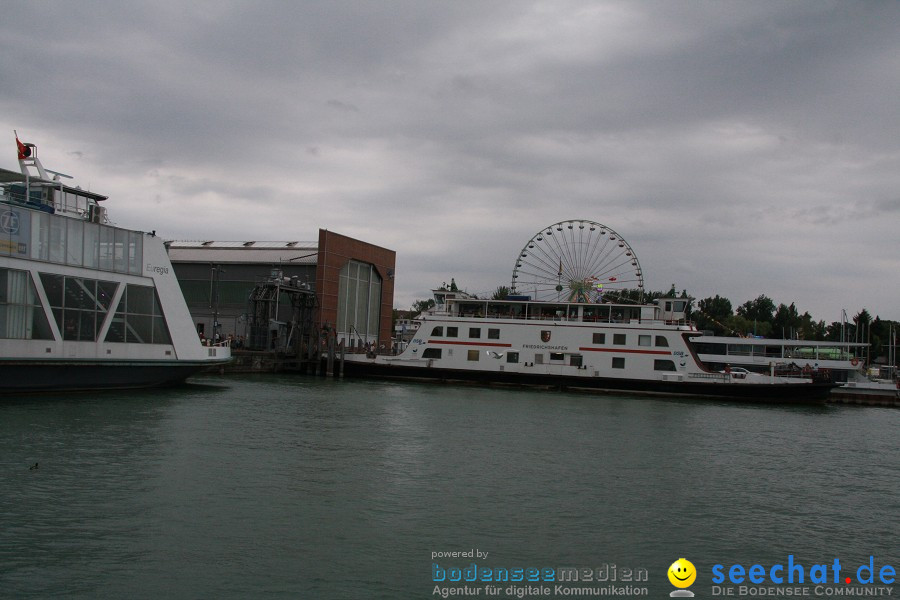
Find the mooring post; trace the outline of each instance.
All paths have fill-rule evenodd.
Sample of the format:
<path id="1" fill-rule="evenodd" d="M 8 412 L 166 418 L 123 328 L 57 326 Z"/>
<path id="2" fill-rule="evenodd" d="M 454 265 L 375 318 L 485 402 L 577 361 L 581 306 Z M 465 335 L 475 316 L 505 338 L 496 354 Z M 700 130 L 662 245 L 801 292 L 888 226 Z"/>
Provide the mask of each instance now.
<path id="1" fill-rule="evenodd" d="M 335 339 L 329 332 L 327 344 L 327 359 L 326 376 L 330 377 L 334 375 L 335 344 L 334 343 Z"/>

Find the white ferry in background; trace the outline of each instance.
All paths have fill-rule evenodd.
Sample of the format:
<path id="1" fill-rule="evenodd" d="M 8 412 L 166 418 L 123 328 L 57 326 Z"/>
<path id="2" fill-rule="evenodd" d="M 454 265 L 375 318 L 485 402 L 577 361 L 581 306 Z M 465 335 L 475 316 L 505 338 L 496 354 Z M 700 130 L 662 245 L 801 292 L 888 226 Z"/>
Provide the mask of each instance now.
<path id="1" fill-rule="evenodd" d="M 695 351 L 693 340 L 702 334 L 687 320 L 690 298 L 662 298 L 649 305 L 533 301 L 525 297 L 502 300 L 478 300 L 464 293 L 434 290 L 436 306 L 420 316 L 421 325 L 405 350 L 398 355 L 348 354 L 344 361 L 344 374 L 376 377 L 547 386 L 582 389 L 748 399 L 785 402 L 823 401 L 835 385 L 828 379 L 807 374 L 787 375 L 719 372 L 704 365 Z"/>
<path id="2" fill-rule="evenodd" d="M 44 169 L 32 144 L 23 144 L 16 135 L 20 172 L 0 169 L 0 393 L 55 390 L 77 390 L 151 387 L 175 384 L 204 367 L 227 364 L 231 357 L 230 348 L 223 346 L 208 347 L 201 345 L 162 240 L 154 235 L 111 226 L 100 203 L 107 197 L 60 183 L 69 176 Z"/>
<path id="3" fill-rule="evenodd" d="M 748 337 L 704 336 L 694 338 L 692 342 L 700 360 L 713 370 L 736 369 L 765 373 L 773 370 L 777 373 L 789 372 L 814 375 L 824 372 L 829 373 L 831 380 L 840 385 L 832 390 L 830 400 L 850 402 L 860 401 L 893 405 L 900 403 L 900 390 L 894 366 L 866 367 L 865 354 L 869 344 L 850 342 L 794 340 Z M 889 361 L 893 362 L 893 354 L 889 352 Z"/>

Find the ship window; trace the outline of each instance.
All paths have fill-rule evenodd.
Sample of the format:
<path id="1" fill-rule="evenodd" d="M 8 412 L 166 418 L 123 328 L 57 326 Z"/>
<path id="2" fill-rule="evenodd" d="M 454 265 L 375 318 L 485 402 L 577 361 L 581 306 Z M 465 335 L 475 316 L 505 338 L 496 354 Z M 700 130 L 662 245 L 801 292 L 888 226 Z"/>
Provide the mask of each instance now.
<path id="1" fill-rule="evenodd" d="M 96 339 L 97 328 L 95 307 L 96 295 L 96 281 L 82 278 L 66 277 L 65 282 L 64 307 L 62 313 L 62 332 L 64 340 L 92 341 Z"/>
<path id="2" fill-rule="evenodd" d="M 83 220 L 39 212 L 9 210 L 10 223 L 0 246 L 0 253 L 26 255 L 35 259 L 74 266 L 82 266 L 111 271 L 128 272 L 136 275 L 141 273 L 143 254 L 143 234 L 101 225 Z M 76 205 L 69 203 L 69 209 Z"/>
<path id="3" fill-rule="evenodd" d="M 550 360 L 553 361 L 560 361 L 564 360 L 564 354 L 561 352 L 551 352 L 550 355 Z"/>
<path id="4" fill-rule="evenodd" d="M 128 231 L 120 229 L 115 229 L 114 232 L 115 239 L 114 250 L 114 270 L 120 272 L 127 272 L 126 252 L 128 241 Z"/>
<path id="5" fill-rule="evenodd" d="M 0 269 L 0 338 L 11 339 L 39 339 L 52 340 L 53 336 L 50 326 L 36 293 L 35 287 L 29 273 L 25 271 L 8 269 Z"/>
<path id="6" fill-rule="evenodd" d="M 483 305 L 480 303 L 474 304 L 476 303 L 464 304 L 460 303 L 458 310 L 460 314 L 467 316 L 476 316 L 480 317 L 484 316 L 483 311 Z"/>
<path id="7" fill-rule="evenodd" d="M 122 343 L 171 344 L 171 338 L 160 305 L 156 291 L 153 287 L 128 284 L 122 296 L 107 334 L 105 341 Z"/>
<path id="8" fill-rule="evenodd" d="M 75 277 L 67 277 L 55 274 L 41 273 L 40 278 L 53 315 L 63 339 L 69 341 L 95 341 L 108 312 L 118 284 L 114 282 Z"/>
<path id="9" fill-rule="evenodd" d="M 639 335 L 638 338 L 638 345 L 640 346 L 644 346 L 649 347 L 651 344 L 651 336 L 649 335 Z"/>
<path id="10" fill-rule="evenodd" d="M 440 359 L 442 354 L 442 349 L 438 348 L 427 348 L 423 351 L 422 358 L 433 359 Z"/>
<path id="11" fill-rule="evenodd" d="M 114 228 L 106 226 L 100 226 L 99 256 L 99 268 L 102 270 L 113 271 L 115 238 L 115 232 Z"/>
<path id="12" fill-rule="evenodd" d="M 617 369 L 625 369 L 625 357 L 612 357 L 612 368 Z"/>
<path id="13" fill-rule="evenodd" d="M 626 345 L 626 334 L 614 334 L 613 339 L 613 344 L 616 345 Z"/>
<path id="14" fill-rule="evenodd" d="M 592 343 L 595 344 L 605 344 L 605 333 L 593 333 L 593 338 Z"/>
<path id="15" fill-rule="evenodd" d="M 63 303 L 63 287 L 64 277 L 60 275 L 41 273 L 40 278 L 44 288 L 50 307 L 62 307 Z"/>
<path id="16" fill-rule="evenodd" d="M 458 327 L 452 327 L 448 326 L 447 329 L 447 337 L 458 337 Z"/>
<path id="17" fill-rule="evenodd" d="M 706 354 L 723 355 L 727 354 L 726 344 L 712 343 L 696 343 L 696 350 L 698 354 Z"/>
<path id="18" fill-rule="evenodd" d="M 49 245 L 49 260 L 52 262 L 61 263 L 65 263 L 66 229 L 66 218 L 50 218 Z"/>
<path id="19" fill-rule="evenodd" d="M 569 365 L 576 367 L 581 367 L 583 363 L 583 359 L 582 355 L 579 354 L 575 355 L 571 355 Z"/>
<path id="20" fill-rule="evenodd" d="M 105 281 L 99 280 L 97 284 L 96 306 L 100 307 L 105 314 L 110 309 L 113 298 L 118 287 L 118 283 L 109 281 Z"/>
<path id="21" fill-rule="evenodd" d="M 125 312 L 134 314 L 153 315 L 154 293 L 154 288 L 145 286 L 129 285 L 127 289 L 127 302 L 125 308 Z"/>
<path id="22" fill-rule="evenodd" d="M 729 355 L 733 355 L 750 356 L 752 353 L 752 346 L 748 344 L 727 344 L 727 350 Z"/>
<path id="23" fill-rule="evenodd" d="M 509 363 L 518 363 L 519 361 L 519 352 L 507 352 L 506 355 L 506 362 Z"/>
<path id="24" fill-rule="evenodd" d="M 52 215 L 42 212 L 33 212 L 31 215 L 31 258 L 42 260 L 49 260 L 49 222 Z"/>
<path id="25" fill-rule="evenodd" d="M 130 343 L 152 343 L 152 317 L 147 315 L 127 315 L 126 337 L 126 341 Z"/>
<path id="26" fill-rule="evenodd" d="M 128 272 L 131 274 L 140 275 L 142 262 L 142 246 L 143 238 L 141 233 L 131 231 L 128 235 Z"/>
<path id="27" fill-rule="evenodd" d="M 499 339 L 500 337 L 500 330 L 497 328 L 489 328 L 488 331 L 488 336 L 487 334 L 488 339 Z"/>
<path id="28" fill-rule="evenodd" d="M 469 331 L 469 338 L 480 338 L 480 334 L 481 330 L 480 328 L 470 328 Z"/>
<path id="29" fill-rule="evenodd" d="M 655 341 L 655 345 L 658 347 L 668 347 L 669 345 L 666 337 L 662 336 L 656 336 Z"/>
<path id="30" fill-rule="evenodd" d="M 544 360 L 544 355 L 539 353 L 540 354 L 535 354 L 533 363 L 537 364 L 543 364 Z"/>
<path id="31" fill-rule="evenodd" d="M 443 335 L 443 326 L 435 326 L 431 332 L 431 336 L 438 337 L 442 337 Z"/>
<path id="32" fill-rule="evenodd" d="M 83 240 L 83 266 L 90 268 L 98 268 L 99 233 L 99 225 L 92 223 L 84 223 Z"/>
<path id="33" fill-rule="evenodd" d="M 467 360 L 470 361 L 478 361 L 480 356 L 480 352 L 477 350 L 472 349 L 474 350 L 468 350 L 467 356 Z"/>
<path id="34" fill-rule="evenodd" d="M 675 363 L 671 360 L 654 360 L 654 370 L 659 371 L 676 371 Z"/>
<path id="35" fill-rule="evenodd" d="M 64 307 L 67 309 L 87 309 L 91 308 L 96 294 L 96 281 L 94 280 L 72 277 L 65 278 L 65 290 Z"/>
<path id="36" fill-rule="evenodd" d="M 67 223 L 67 231 L 68 241 L 66 247 L 66 263 L 70 265 L 81 266 L 83 261 L 83 221 L 72 219 L 66 219 Z"/>

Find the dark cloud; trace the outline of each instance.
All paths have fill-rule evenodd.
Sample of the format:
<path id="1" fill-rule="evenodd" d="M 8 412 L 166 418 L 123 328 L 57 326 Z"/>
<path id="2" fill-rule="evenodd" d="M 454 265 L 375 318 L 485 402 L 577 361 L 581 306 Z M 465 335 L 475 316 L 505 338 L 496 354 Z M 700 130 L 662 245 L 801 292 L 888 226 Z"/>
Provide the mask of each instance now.
<path id="1" fill-rule="evenodd" d="M 398 250 L 397 303 L 403 307 L 449 277 L 478 292 L 508 284 L 517 251 L 538 229 L 564 219 L 581 218 L 608 224 L 627 238 L 639 256 L 650 288 L 686 288 L 697 295 L 723 294 L 737 304 L 763 293 L 832 321 L 842 308 L 864 306 L 886 318 L 897 318 L 896 290 L 883 284 L 884 273 L 897 272 L 900 248 L 891 216 L 898 212 L 900 114 L 892 101 L 900 87 L 900 6 L 895 3 L 588 1 L 459 3 L 259 2 L 71 2 L 8 3 L 0 27 L 0 122 L 40 146 L 43 161 L 110 195 L 110 213 L 122 224 L 189 239 L 313 239 L 321 226 Z"/>

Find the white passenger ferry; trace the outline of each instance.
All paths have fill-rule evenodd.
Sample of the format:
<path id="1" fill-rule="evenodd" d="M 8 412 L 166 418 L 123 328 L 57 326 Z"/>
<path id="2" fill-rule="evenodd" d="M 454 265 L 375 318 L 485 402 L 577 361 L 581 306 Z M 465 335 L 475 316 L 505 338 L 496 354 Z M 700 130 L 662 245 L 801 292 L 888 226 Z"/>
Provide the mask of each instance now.
<path id="1" fill-rule="evenodd" d="M 710 369 L 699 359 L 692 340 L 702 334 L 687 319 L 689 298 L 664 298 L 647 305 L 519 300 L 478 300 L 463 293 L 435 290 L 436 307 L 420 316 L 421 325 L 405 350 L 397 356 L 351 354 L 345 357 L 344 374 L 429 380 L 468 381 L 562 387 L 567 388 L 737 398 L 791 402 L 824 400 L 834 385 L 830 380 L 807 373 L 790 376 Z"/>
<path id="2" fill-rule="evenodd" d="M 224 364 L 230 360 L 230 347 L 201 345 L 162 240 L 153 234 L 111 226 L 101 204 L 107 197 L 63 184 L 60 179 L 69 177 L 43 168 L 34 145 L 21 143 L 16 136 L 20 172 L 0 169 L 0 393 L 26 391 L 153 387 L 177 383 L 203 367 Z"/>

